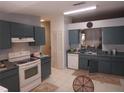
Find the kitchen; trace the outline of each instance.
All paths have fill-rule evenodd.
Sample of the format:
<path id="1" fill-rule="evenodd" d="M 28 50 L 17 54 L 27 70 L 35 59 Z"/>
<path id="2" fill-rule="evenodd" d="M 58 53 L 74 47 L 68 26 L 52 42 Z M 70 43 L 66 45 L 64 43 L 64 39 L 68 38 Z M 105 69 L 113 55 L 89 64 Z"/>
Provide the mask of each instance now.
<path id="1" fill-rule="evenodd" d="M 123 47 L 124 41 L 123 37 L 124 23 L 124 19 L 123 8 L 124 4 L 123 1 L 117 2 L 102 2 L 92 1 L 88 2 L 84 1 L 53 1 L 49 2 L 45 1 L 30 1 L 21 2 L 10 1 L 6 2 L 0 2 L 0 58 L 0 91 L 5 90 L 11 92 L 31 92 L 29 91 L 38 92 L 43 92 L 41 91 L 50 92 L 71 92 L 75 91 L 74 81 L 78 76 L 82 75 L 90 77 L 93 87 L 93 91 L 97 92 L 120 91 L 124 91 L 123 87 L 124 85 L 124 51 Z M 83 7 L 84 5 L 83 12 L 72 15 L 68 15 L 67 11 Z M 86 6 L 92 6 L 93 11 L 84 11 Z M 51 7 L 50 9 L 45 8 L 46 6 Z M 89 91 L 84 89 L 78 91 Z M 12 7 L 12 10 L 8 9 Z"/>
<path id="2" fill-rule="evenodd" d="M 44 54 L 40 52 L 40 46 L 46 45 L 45 44 L 45 27 L 42 27 L 33 25 L 29 25 L 21 23 L 13 22 L 9 21 L 5 21 L 1 20 L 0 23 L 0 33 L 1 37 L 0 42 L 1 53 L 0 72 L 0 85 L 1 85 L 8 89 L 8 91 L 29 91 L 40 84 L 41 82 L 42 81 L 49 77 L 49 76 L 51 73 L 51 60 L 50 56 L 46 55 L 42 55 Z M 11 85 L 12 83 L 13 85 L 13 86 Z M 42 60 L 42 64 L 41 62 Z"/>
<path id="3" fill-rule="evenodd" d="M 123 47 L 123 39 L 122 41 L 123 33 L 123 28 L 124 30 L 123 23 L 124 18 L 115 18 L 117 19 L 112 19 L 95 21 L 84 23 L 80 23 L 85 26 L 86 25 L 85 29 L 82 27 L 84 30 L 76 30 L 73 28 L 71 28 L 71 23 L 69 29 L 71 29 L 69 33 L 70 33 L 70 38 L 69 36 L 70 42 L 70 46 L 71 48 L 68 53 L 68 62 L 70 62 L 75 63 L 75 67 L 73 64 L 68 63 L 68 66 L 70 66 L 70 68 L 80 69 L 89 69 L 89 72 L 97 72 L 121 75 L 124 75 L 123 64 L 124 59 L 123 54 L 123 49 L 120 47 Z M 94 24 L 94 28 L 89 28 L 88 25 L 89 24 Z M 76 43 L 79 49 L 74 48 L 74 46 Z M 78 59 L 78 64 L 76 65 L 77 60 L 76 59 Z M 75 36 L 75 38 L 72 38 L 72 36 Z M 100 23 L 99 24 L 99 25 L 96 24 Z M 73 26 L 74 28 L 74 23 Z M 76 62 L 71 62 L 74 61 Z M 120 21 L 120 25 L 119 23 Z M 106 25 L 107 23 L 107 27 Z M 109 26 L 110 24 L 110 28 Z M 87 29 L 88 27 L 89 29 Z M 75 58 L 74 57 L 75 54 Z M 72 68 L 71 66 L 72 64 Z M 95 27 L 96 26 L 98 27 Z M 76 34 L 77 33 L 79 34 Z M 118 38 L 115 38 L 116 37 Z M 77 58 L 76 57 L 77 55 Z"/>

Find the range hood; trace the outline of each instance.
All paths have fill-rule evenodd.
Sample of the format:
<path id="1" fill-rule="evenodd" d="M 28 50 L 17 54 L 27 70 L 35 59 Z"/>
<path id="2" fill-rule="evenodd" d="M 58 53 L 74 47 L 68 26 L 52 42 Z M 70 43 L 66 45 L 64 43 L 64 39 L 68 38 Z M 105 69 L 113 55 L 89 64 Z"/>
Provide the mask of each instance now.
<path id="1" fill-rule="evenodd" d="M 34 42 L 35 41 L 34 38 L 28 38 L 30 37 L 26 38 L 22 37 L 24 38 L 11 38 L 12 43 L 17 43 L 30 42 Z"/>

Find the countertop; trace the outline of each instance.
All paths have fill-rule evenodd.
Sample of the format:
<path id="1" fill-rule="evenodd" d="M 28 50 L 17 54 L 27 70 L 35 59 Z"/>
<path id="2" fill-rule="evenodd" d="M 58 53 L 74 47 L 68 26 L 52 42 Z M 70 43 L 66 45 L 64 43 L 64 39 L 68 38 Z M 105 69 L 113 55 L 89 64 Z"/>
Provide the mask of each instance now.
<path id="1" fill-rule="evenodd" d="M 80 52 L 68 52 L 66 53 L 73 54 L 79 54 L 83 56 L 94 57 L 104 57 L 109 58 L 107 57 L 111 58 L 115 58 L 122 59 L 124 60 L 124 55 L 122 54 L 115 54 L 117 55 L 109 54 L 98 54 L 100 53 L 94 54 L 88 54 Z"/>
<path id="2" fill-rule="evenodd" d="M 49 55 L 41 55 L 41 57 L 39 58 L 50 57 Z"/>
<path id="3" fill-rule="evenodd" d="M 9 70 L 11 70 L 19 67 L 15 64 L 6 60 L 7 61 L 4 61 L 5 66 L 6 64 L 6 68 L 2 69 L 4 68 L 0 68 L 0 74 L 5 72 Z"/>
<path id="4" fill-rule="evenodd" d="M 39 58 L 41 59 L 42 58 L 51 57 L 48 55 L 42 55 L 38 57 L 34 56 L 31 57 Z"/>

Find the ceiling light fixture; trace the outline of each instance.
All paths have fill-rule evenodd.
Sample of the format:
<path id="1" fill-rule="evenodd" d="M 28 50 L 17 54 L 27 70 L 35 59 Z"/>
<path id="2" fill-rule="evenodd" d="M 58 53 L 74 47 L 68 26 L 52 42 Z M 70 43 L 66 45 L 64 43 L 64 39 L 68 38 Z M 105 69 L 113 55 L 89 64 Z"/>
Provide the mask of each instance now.
<path id="1" fill-rule="evenodd" d="M 39 21 L 43 22 L 46 20 L 42 19 Z"/>
<path id="2" fill-rule="evenodd" d="M 74 14 L 75 13 L 83 12 L 96 9 L 96 6 L 92 6 L 90 7 L 84 8 L 71 11 L 65 12 L 64 11 L 64 15 Z"/>

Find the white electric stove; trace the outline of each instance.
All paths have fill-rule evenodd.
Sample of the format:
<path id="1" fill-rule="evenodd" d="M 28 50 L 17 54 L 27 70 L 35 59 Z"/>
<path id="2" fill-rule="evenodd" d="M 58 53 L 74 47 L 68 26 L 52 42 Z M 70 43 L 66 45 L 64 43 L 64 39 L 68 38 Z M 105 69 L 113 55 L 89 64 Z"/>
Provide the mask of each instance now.
<path id="1" fill-rule="evenodd" d="M 19 67 L 19 73 L 20 87 L 20 91 L 22 92 L 26 92 L 30 91 L 34 88 L 38 86 L 40 83 L 41 85 L 41 63 L 40 59 L 36 58 L 30 57 L 30 52 L 28 51 L 23 51 L 19 52 L 9 53 L 9 62 L 13 62 L 17 64 Z"/>

